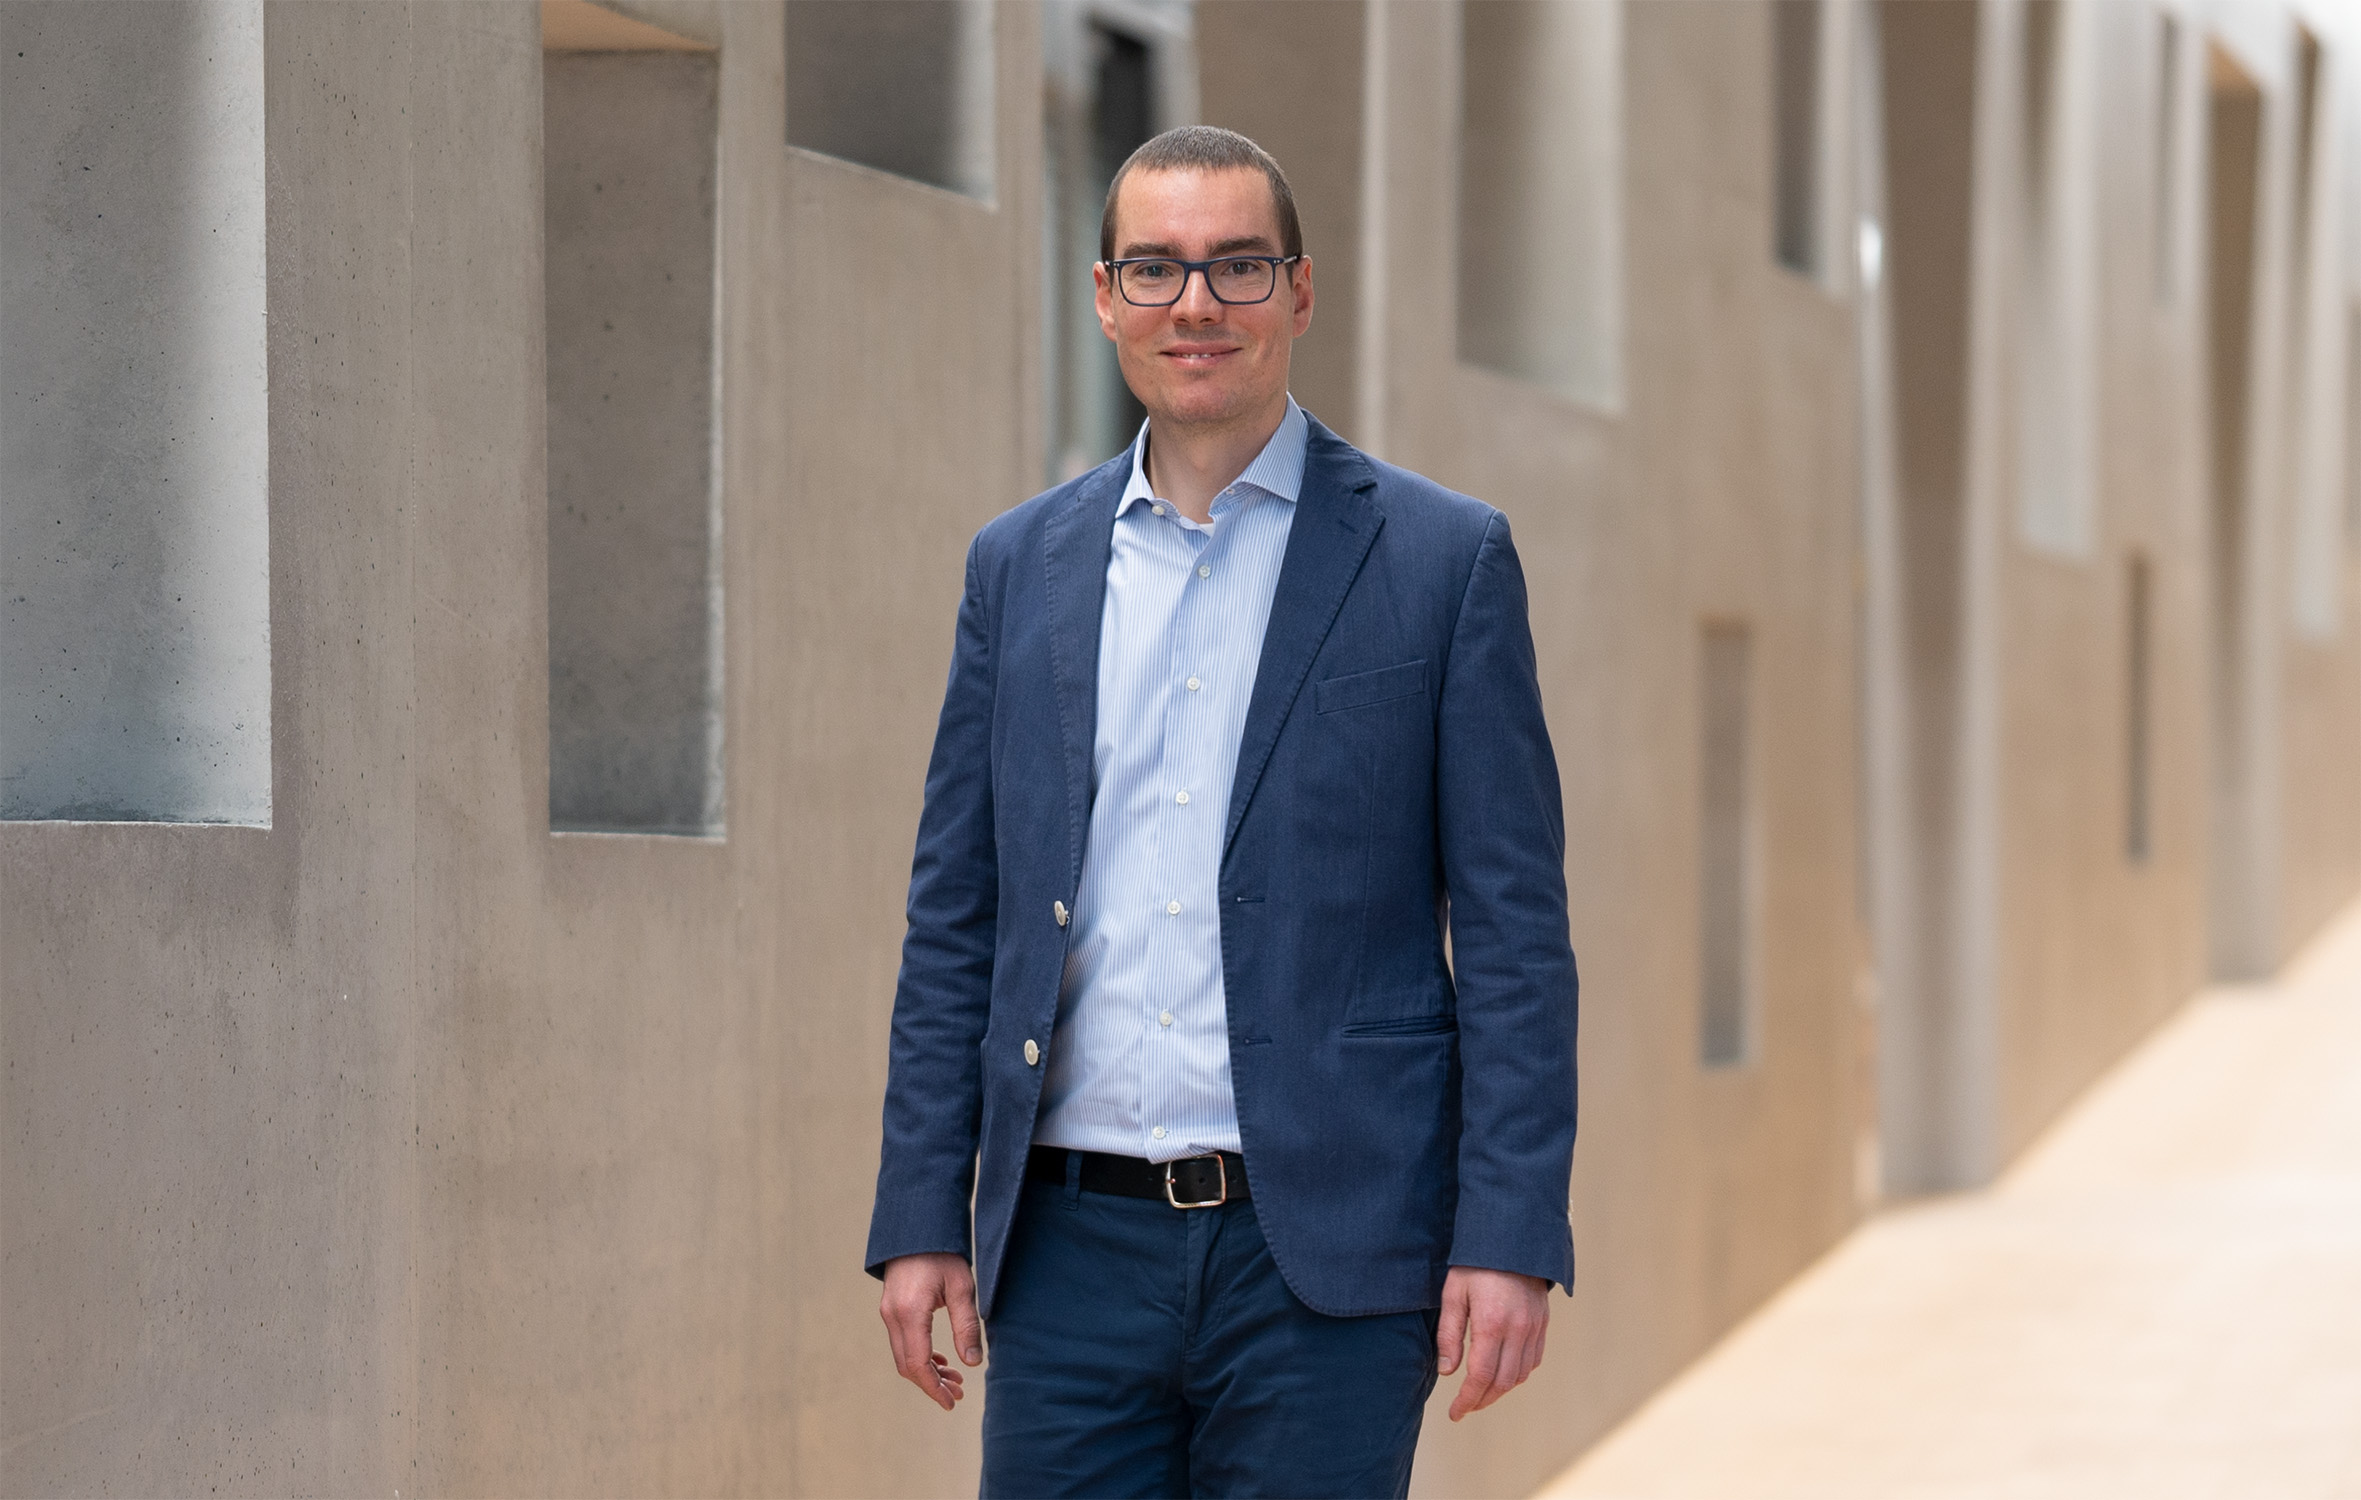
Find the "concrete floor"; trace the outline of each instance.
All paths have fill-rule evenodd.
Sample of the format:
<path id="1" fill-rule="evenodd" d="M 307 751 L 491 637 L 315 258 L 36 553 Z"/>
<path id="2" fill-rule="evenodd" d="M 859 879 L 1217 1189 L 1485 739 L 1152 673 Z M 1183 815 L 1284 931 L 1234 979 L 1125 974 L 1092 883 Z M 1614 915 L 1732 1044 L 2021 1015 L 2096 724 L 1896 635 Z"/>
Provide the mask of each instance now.
<path id="1" fill-rule="evenodd" d="M 2354 906 L 2272 985 L 2208 990 L 2090 1093 L 2002 1182 L 1988 1192 L 1898 1206 L 1873 1220 L 1544 1491 L 1543 1500 L 1773 1499 L 1977 1500 L 2361 1497 L 2361 905 Z"/>

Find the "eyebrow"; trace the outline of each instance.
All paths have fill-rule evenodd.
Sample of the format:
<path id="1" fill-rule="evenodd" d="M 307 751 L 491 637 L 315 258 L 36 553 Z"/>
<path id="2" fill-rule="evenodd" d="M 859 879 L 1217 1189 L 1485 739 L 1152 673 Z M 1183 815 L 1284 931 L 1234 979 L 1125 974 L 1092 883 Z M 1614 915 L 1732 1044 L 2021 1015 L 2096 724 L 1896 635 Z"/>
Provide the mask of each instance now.
<path id="1" fill-rule="evenodd" d="M 1211 247 L 1209 258 L 1219 258 L 1225 255 L 1244 253 L 1271 253 L 1273 243 L 1261 234 L 1226 239 Z M 1159 242 L 1134 243 L 1124 246 L 1120 259 L 1148 257 L 1184 259 L 1174 246 Z"/>

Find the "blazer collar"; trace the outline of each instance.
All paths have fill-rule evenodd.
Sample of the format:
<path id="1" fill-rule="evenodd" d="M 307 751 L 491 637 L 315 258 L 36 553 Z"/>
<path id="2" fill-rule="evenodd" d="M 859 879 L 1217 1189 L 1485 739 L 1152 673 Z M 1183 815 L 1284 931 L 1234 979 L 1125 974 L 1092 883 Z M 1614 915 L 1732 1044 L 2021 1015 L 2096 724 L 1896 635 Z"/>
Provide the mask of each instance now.
<path id="1" fill-rule="evenodd" d="M 1313 418 L 1309 423 L 1303 484 L 1276 588 L 1242 736 L 1223 842 L 1226 857 L 1278 737 L 1348 592 L 1384 522 L 1374 497 L 1377 474 L 1365 455 Z"/>
<path id="2" fill-rule="evenodd" d="M 1302 483 L 1250 697 L 1224 835 L 1226 855 L 1284 723 L 1384 520 L 1373 498 L 1377 475 L 1366 456 L 1310 417 Z M 1100 630 L 1117 503 L 1130 476 L 1129 450 L 1080 479 L 1067 499 L 1052 510 L 1045 524 L 1045 560 L 1052 668 L 1060 720 L 1069 821 L 1070 880 L 1078 882 L 1088 825 L 1096 723 Z"/>
<path id="3" fill-rule="evenodd" d="M 1097 701 L 1100 632 L 1116 505 L 1129 474 L 1128 452 L 1103 464 L 1077 482 L 1065 502 L 1053 508 L 1045 524 L 1045 558 L 1051 662 L 1060 722 L 1069 819 L 1070 882 L 1078 882 L 1088 823 Z"/>

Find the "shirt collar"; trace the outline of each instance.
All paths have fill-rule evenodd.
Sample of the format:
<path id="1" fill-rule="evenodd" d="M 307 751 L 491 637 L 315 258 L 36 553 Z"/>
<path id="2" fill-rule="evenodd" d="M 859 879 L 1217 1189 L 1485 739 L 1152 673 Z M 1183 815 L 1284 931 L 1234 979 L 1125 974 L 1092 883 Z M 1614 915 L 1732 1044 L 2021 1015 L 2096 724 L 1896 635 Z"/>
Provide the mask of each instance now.
<path id="1" fill-rule="evenodd" d="M 1308 417 L 1289 394 L 1285 416 L 1268 442 L 1232 485 L 1249 484 L 1277 498 L 1294 504 L 1299 498 L 1308 447 Z M 1117 515 L 1121 515 L 1137 502 L 1156 499 L 1145 470 L 1145 454 L 1149 425 L 1144 421 L 1131 447 L 1130 479 L 1119 501 Z"/>

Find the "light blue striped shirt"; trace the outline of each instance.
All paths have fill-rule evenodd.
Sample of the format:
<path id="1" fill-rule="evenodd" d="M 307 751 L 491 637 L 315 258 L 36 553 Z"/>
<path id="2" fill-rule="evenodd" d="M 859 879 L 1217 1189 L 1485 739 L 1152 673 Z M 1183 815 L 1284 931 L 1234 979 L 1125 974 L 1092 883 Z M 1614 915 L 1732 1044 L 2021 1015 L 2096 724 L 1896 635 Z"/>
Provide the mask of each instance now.
<path id="1" fill-rule="evenodd" d="M 1230 1070 L 1217 883 L 1222 839 L 1245 717 L 1306 463 L 1307 419 L 1291 398 L 1280 426 L 1253 463 L 1212 503 L 1210 523 L 1200 527 L 1154 496 L 1146 474 L 1147 427 L 1133 443 L 1131 478 L 1118 503 L 1102 613 L 1091 816 L 1035 1142 L 1162 1161 L 1241 1147 Z"/>

